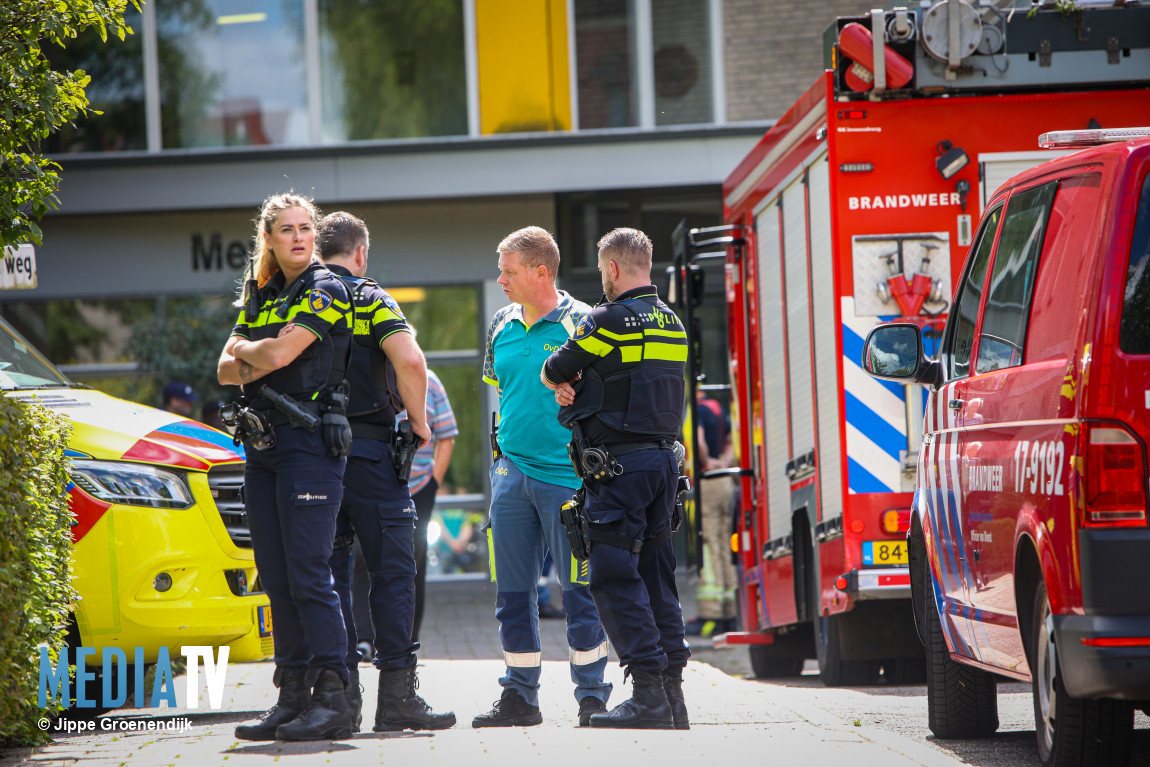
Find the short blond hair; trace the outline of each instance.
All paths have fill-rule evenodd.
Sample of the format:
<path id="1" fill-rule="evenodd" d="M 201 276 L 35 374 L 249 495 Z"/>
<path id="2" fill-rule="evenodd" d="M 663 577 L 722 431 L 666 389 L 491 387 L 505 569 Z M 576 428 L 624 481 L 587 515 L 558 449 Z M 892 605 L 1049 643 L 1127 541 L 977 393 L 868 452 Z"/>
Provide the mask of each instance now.
<path id="1" fill-rule="evenodd" d="M 532 270 L 541 265 L 545 267 L 553 282 L 557 277 L 560 260 L 559 249 L 552 235 L 545 229 L 535 226 L 530 226 L 518 230 L 506 236 L 499 244 L 497 251 L 500 255 L 516 254 L 523 267 Z"/>
<path id="2" fill-rule="evenodd" d="M 597 244 L 600 257 L 617 263 L 622 270 L 635 274 L 644 274 L 649 275 L 652 267 L 653 249 L 652 242 L 646 234 L 637 229 L 622 227 L 609 232 L 601 238 Z"/>

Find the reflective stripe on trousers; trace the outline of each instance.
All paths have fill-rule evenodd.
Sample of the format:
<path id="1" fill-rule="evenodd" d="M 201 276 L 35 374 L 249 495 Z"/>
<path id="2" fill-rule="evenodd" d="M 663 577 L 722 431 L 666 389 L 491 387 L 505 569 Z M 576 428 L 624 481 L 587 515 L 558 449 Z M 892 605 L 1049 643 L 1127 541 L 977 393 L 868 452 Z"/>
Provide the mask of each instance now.
<path id="1" fill-rule="evenodd" d="M 609 648 L 608 642 L 605 639 L 601 644 L 594 648 L 584 651 L 580 651 L 570 647 L 570 663 L 577 666 L 584 666 L 607 657 Z"/>

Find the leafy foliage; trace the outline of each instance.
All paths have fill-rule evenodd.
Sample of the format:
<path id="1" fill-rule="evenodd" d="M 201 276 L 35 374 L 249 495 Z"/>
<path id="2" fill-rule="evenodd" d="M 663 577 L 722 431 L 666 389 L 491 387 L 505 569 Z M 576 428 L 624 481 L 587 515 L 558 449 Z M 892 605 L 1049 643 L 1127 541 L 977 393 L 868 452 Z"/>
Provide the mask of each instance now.
<path id="1" fill-rule="evenodd" d="M 166 322 L 148 318 L 134 325 L 126 350 L 129 357 L 138 361 L 143 372 L 153 376 L 160 390 L 170 379 L 188 382 L 201 398 L 225 399 L 223 387 L 219 385 L 216 374 L 219 355 L 235 322 L 237 311 L 223 299 L 194 298 L 169 302 Z"/>
<path id="2" fill-rule="evenodd" d="M 65 489 L 68 482 L 68 463 L 63 454 L 72 427 L 63 418 L 40 406 L 0 396 L 0 627 L 0 691 L 0 747 L 37 744 L 48 739 L 35 723 L 48 712 L 38 707 L 39 646 L 47 645 L 53 664 L 64 646 L 69 612 L 75 597 L 71 576 L 70 512 Z"/>
<path id="3" fill-rule="evenodd" d="M 91 78 L 82 70 L 54 71 L 45 53 L 44 45 L 63 46 L 85 29 L 95 28 L 105 42 L 109 32 L 122 40 L 131 30 L 122 19 L 129 0 L 0 0 L 0 83 L 4 84 L 0 91 L 0 247 L 25 242 L 41 243 L 42 233 L 36 221 L 58 204 L 59 166 L 40 152 L 40 142 L 60 127 L 91 111 L 84 90 Z M 138 7 L 138 0 L 130 0 Z"/>

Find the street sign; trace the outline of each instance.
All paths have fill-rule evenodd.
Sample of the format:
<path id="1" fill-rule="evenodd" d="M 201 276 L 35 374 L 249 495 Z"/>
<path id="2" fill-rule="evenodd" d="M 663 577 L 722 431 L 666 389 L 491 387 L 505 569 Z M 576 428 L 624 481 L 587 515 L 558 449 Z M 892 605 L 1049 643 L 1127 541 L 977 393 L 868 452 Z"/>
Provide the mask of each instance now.
<path id="1" fill-rule="evenodd" d="M 5 247 L 3 257 L 0 261 L 0 290 L 16 290 L 35 289 L 37 285 L 37 275 L 35 253 L 33 245 L 25 243 L 15 247 Z"/>

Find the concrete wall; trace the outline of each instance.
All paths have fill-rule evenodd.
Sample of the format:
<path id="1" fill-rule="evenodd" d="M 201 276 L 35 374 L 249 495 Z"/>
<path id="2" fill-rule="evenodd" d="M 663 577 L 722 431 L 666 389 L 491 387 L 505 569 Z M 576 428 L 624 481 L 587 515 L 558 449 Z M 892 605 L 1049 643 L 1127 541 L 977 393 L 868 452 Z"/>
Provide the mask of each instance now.
<path id="1" fill-rule="evenodd" d="M 837 16 L 861 15 L 882 4 L 864 0 L 821 0 L 814 2 L 747 0 L 724 0 L 724 32 L 728 120 L 735 121 L 779 119 L 824 69 L 822 35 Z"/>

